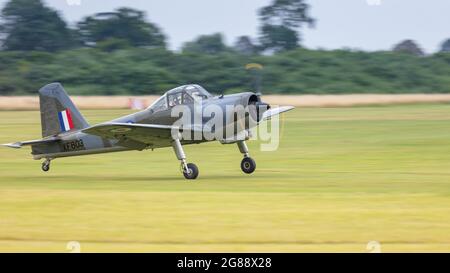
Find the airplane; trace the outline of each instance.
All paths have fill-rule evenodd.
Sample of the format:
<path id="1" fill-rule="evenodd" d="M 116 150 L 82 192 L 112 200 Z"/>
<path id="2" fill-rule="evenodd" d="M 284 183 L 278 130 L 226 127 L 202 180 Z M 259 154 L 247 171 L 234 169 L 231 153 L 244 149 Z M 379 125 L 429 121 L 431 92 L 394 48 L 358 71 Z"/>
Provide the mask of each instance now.
<path id="1" fill-rule="evenodd" d="M 196 84 L 188 84 L 169 90 L 146 109 L 141 111 L 106 122 L 91 126 L 77 109 L 60 83 L 52 83 L 40 88 L 39 94 L 42 134 L 42 139 L 4 144 L 3 145 L 12 148 L 21 148 L 25 146 L 31 146 L 33 159 L 37 160 L 44 159 L 41 169 L 45 172 L 49 171 L 51 161 L 57 158 L 134 150 L 157 149 L 167 147 L 172 147 L 177 158 L 181 163 L 181 169 L 185 178 L 191 180 L 196 179 L 200 173 L 198 167 L 192 163 L 187 163 L 186 156 L 183 149 L 183 145 L 196 144 L 217 140 L 224 144 L 236 143 L 240 151 L 244 156 L 241 163 L 241 168 L 244 173 L 251 174 L 256 170 L 256 163 L 249 155 L 249 151 L 245 141 L 249 139 L 251 128 L 274 116 L 293 109 L 292 105 L 273 109 L 261 100 L 261 94 L 250 92 L 213 96 L 201 86 Z M 239 106 L 248 107 L 250 113 L 243 116 L 237 116 L 235 112 L 231 119 L 227 113 L 223 118 L 222 128 L 215 128 L 206 126 L 212 116 L 207 117 L 202 111 L 200 120 L 188 125 L 176 126 L 178 117 L 171 114 L 175 106 L 183 106 L 195 112 L 194 105 L 200 103 L 202 107 L 213 106 L 223 109 L 229 106 Z M 202 135 L 197 139 L 182 138 L 181 133 L 193 134 L 200 131 L 204 133 L 205 127 L 210 132 L 214 132 L 223 137 L 214 139 L 207 138 Z M 230 136 L 224 133 L 228 128 L 232 128 Z M 250 125 L 249 120 L 254 120 L 254 125 Z"/>

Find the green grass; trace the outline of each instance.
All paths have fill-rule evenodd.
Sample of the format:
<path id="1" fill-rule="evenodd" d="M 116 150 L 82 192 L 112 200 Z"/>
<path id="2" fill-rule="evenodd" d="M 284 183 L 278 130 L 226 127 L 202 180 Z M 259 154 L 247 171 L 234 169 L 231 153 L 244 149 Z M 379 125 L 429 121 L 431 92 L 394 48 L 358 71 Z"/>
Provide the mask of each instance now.
<path id="1" fill-rule="evenodd" d="M 380 241 L 382 251 L 450 251 L 450 105 L 411 105 L 404 106 L 298 109 L 286 114 L 280 147 L 276 152 L 260 152 L 258 142 L 250 142 L 251 156 L 257 160 L 257 171 L 251 176 L 243 174 L 239 167 L 241 156 L 236 146 L 213 143 L 185 147 L 189 161 L 199 165 L 201 177 L 195 182 L 185 181 L 179 172 L 179 165 L 171 148 L 150 151 L 117 153 L 54 160 L 49 174 L 40 171 L 40 162 L 31 160 L 29 149 L 13 150 L 0 147 L 0 251 L 37 251 L 68 252 L 65 245 L 70 241 L 79 241 L 83 252 L 130 251 L 134 252 L 227 251 L 266 251 L 271 252 L 300 251 L 366 252 L 367 242 Z M 33 139 L 40 137 L 39 112 L 0 112 L 0 143 Z M 100 122 L 128 113 L 124 111 L 82 111 L 91 123 Z"/>

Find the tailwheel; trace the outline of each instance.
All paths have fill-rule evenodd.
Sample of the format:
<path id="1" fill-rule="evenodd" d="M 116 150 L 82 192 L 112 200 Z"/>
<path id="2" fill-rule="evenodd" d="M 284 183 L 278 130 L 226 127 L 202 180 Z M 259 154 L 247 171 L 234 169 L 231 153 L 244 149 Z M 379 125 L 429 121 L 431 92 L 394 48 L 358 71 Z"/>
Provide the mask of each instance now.
<path id="1" fill-rule="evenodd" d="M 197 178 L 199 174 L 199 172 L 198 168 L 195 164 L 191 163 L 188 163 L 183 169 L 183 174 L 186 179 L 193 180 Z"/>
<path id="2" fill-rule="evenodd" d="M 51 160 L 47 159 L 42 163 L 42 171 L 47 172 L 50 170 L 50 161 Z"/>
<path id="3" fill-rule="evenodd" d="M 256 162 L 250 157 L 245 157 L 241 162 L 241 168 L 244 173 L 249 174 L 253 173 L 255 171 L 256 167 Z"/>

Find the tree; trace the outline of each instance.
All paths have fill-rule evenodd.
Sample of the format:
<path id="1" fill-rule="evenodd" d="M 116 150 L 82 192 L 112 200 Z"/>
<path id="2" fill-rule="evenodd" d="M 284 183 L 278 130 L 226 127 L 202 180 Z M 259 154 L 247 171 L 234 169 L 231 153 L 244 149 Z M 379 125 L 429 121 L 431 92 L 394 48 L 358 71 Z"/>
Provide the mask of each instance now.
<path id="1" fill-rule="evenodd" d="M 442 45 L 441 48 L 441 52 L 450 52 L 450 39 L 446 40 Z"/>
<path id="2" fill-rule="evenodd" d="M 278 52 L 295 49 L 299 46 L 299 41 L 298 33 L 294 30 L 288 28 L 284 26 L 272 25 L 264 25 L 261 29 L 260 43 L 263 50 L 272 50 Z"/>
<path id="3" fill-rule="evenodd" d="M 238 37 L 234 45 L 234 48 L 238 53 L 246 55 L 252 55 L 258 52 L 258 47 L 254 44 L 253 43 L 250 37 L 246 36 L 240 36 L 242 37 Z"/>
<path id="4" fill-rule="evenodd" d="M 29 51 L 33 50 L 48 51 L 54 51 L 62 49 L 66 49 L 74 46 L 73 32 L 68 28 L 66 23 L 61 18 L 57 12 L 45 6 L 41 0 L 10 0 L 1 11 L 1 16 L 3 20 L 0 29 L 2 40 L 2 47 L 7 50 L 16 50 Z"/>
<path id="5" fill-rule="evenodd" d="M 101 50 L 107 52 L 112 52 L 116 50 L 129 48 L 130 46 L 128 40 L 121 39 L 115 38 L 111 38 L 98 42 L 96 46 Z"/>
<path id="6" fill-rule="evenodd" d="M 305 24 L 312 26 L 315 20 L 309 16 L 309 5 L 303 0 L 273 0 L 272 4 L 259 10 L 259 16 L 262 23 L 260 30 L 261 35 L 259 39 L 263 50 L 272 50 L 276 52 L 293 49 L 299 46 L 299 43 L 301 39 L 298 30 L 300 28 Z"/>
<path id="7" fill-rule="evenodd" d="M 82 42 L 86 45 L 92 45 L 112 39 L 125 41 L 134 47 L 143 46 L 166 47 L 165 36 L 159 28 L 158 26 L 145 20 L 145 13 L 141 11 L 128 8 L 119 8 L 115 12 L 103 13 L 98 13 L 92 16 L 87 17 L 83 21 L 78 23 L 79 32 Z"/>
<path id="8" fill-rule="evenodd" d="M 415 41 L 411 40 L 405 40 L 394 46 L 393 50 L 394 52 L 405 53 L 418 56 L 424 56 L 424 52 L 423 51 L 418 45 Z"/>
<path id="9" fill-rule="evenodd" d="M 228 47 L 224 43 L 222 34 L 216 33 L 217 34 L 199 36 L 196 40 L 189 42 L 185 43 L 182 48 L 182 52 L 202 53 L 211 54 L 215 54 L 226 51 Z"/>

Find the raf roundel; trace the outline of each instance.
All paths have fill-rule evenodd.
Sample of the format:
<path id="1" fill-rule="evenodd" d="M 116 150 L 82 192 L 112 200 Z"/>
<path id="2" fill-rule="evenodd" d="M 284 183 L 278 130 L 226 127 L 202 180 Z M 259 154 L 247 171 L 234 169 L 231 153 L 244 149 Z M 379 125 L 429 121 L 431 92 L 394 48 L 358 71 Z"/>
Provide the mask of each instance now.
<path id="1" fill-rule="evenodd" d="M 123 133 L 133 130 L 130 128 L 118 128 L 110 130 L 111 133 Z"/>

